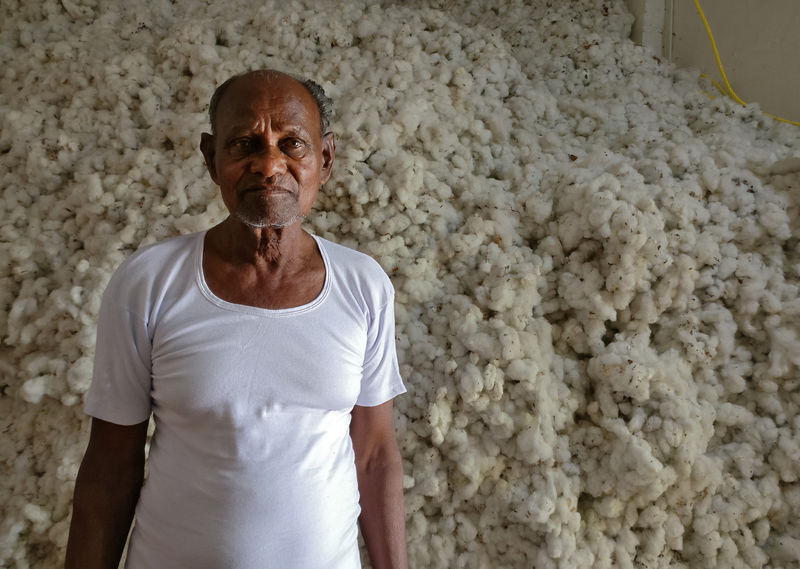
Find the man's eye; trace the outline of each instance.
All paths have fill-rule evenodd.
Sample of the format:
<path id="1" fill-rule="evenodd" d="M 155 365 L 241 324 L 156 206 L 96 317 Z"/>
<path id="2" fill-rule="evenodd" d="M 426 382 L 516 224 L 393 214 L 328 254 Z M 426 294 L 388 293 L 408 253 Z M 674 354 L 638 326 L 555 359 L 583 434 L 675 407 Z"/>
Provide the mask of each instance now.
<path id="1" fill-rule="evenodd" d="M 306 146 L 301 139 L 294 138 L 288 138 L 281 143 L 281 150 L 290 156 L 295 157 L 302 156 L 304 150 Z"/>
<path id="2" fill-rule="evenodd" d="M 247 139 L 239 139 L 235 141 L 231 145 L 234 150 L 241 151 L 245 151 L 250 150 L 253 146 L 252 140 Z"/>

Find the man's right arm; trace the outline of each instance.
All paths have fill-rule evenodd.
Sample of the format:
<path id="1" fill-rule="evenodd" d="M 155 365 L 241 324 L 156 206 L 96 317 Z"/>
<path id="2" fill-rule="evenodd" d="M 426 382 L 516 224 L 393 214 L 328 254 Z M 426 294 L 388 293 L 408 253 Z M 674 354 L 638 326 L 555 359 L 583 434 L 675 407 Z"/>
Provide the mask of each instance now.
<path id="1" fill-rule="evenodd" d="M 89 443 L 77 476 L 73 501 L 73 511 L 66 555 L 66 569 L 117 569 L 127 538 L 143 481 L 145 457 L 144 450 L 147 433 L 148 421 L 128 426 L 120 425 L 93 418 Z"/>

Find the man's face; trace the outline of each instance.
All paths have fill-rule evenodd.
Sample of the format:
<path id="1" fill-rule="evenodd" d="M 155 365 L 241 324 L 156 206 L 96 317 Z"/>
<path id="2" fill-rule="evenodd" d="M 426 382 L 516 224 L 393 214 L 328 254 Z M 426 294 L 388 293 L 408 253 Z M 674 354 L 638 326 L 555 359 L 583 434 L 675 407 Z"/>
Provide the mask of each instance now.
<path id="1" fill-rule="evenodd" d="M 285 75 L 276 74 L 268 77 L 251 75 L 236 80 L 224 94 L 217 109 L 216 135 L 203 134 L 201 146 L 210 175 L 220 187 L 223 200 L 231 215 L 238 220 L 252 227 L 283 227 L 293 224 L 309 213 L 321 185 L 329 179 L 334 156 L 333 134 L 321 135 L 319 110 L 311 95 L 300 83 Z"/>

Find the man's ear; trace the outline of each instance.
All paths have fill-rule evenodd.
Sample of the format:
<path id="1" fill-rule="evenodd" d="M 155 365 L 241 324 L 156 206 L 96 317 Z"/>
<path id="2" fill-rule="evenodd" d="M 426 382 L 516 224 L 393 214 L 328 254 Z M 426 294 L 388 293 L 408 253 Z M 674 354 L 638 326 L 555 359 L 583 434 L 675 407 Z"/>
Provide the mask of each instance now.
<path id="1" fill-rule="evenodd" d="M 330 178 L 335 157 L 335 138 L 333 132 L 328 132 L 323 135 L 322 140 L 322 157 L 321 180 L 321 184 L 326 183 Z"/>
<path id="2" fill-rule="evenodd" d="M 217 184 L 217 174 L 215 164 L 215 140 L 214 136 L 208 133 L 202 133 L 201 135 L 200 148 L 203 155 L 209 173 L 213 181 Z"/>

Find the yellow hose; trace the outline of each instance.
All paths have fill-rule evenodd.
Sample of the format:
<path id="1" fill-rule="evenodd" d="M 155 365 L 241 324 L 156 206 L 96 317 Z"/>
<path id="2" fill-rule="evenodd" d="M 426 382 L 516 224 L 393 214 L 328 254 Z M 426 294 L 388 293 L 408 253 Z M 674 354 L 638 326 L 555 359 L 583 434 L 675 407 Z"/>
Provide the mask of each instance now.
<path id="1" fill-rule="evenodd" d="M 712 79 L 707 75 L 701 72 L 701 77 L 709 80 L 719 91 L 725 97 L 727 94 L 723 88 L 722 88 L 718 82 Z M 708 93 L 704 91 L 702 92 L 712 100 L 716 98 Z"/>
<path id="2" fill-rule="evenodd" d="M 706 17 L 700 5 L 699 0 L 694 0 L 695 5 L 700 15 L 710 40 L 719 70 L 728 95 L 742 106 L 747 105 L 736 94 L 730 84 L 725 73 L 715 40 Z M 768 113 L 763 113 L 767 116 L 779 121 L 795 125 L 800 127 L 800 122 L 790 120 L 775 116 Z M 722 88 L 717 82 L 712 80 L 712 82 L 721 92 L 725 93 Z M 706 93 L 709 97 L 714 98 Z"/>

